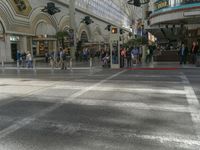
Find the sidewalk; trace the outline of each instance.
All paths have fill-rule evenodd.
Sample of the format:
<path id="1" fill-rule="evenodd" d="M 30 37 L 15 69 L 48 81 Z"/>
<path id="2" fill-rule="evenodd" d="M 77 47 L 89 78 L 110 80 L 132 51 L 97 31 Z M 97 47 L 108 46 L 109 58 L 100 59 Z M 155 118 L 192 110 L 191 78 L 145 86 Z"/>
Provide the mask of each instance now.
<path id="1" fill-rule="evenodd" d="M 169 69 L 167 68 L 176 69 L 200 69 L 200 67 L 195 67 L 197 66 L 192 64 L 180 65 L 179 62 L 152 62 L 154 63 L 146 64 L 141 64 L 133 65 L 131 68 L 127 68 L 129 69 Z M 9 64 L 5 64 L 3 68 L 1 64 L 0 66 L 0 69 L 4 69 L 7 70 L 11 69 L 26 70 L 32 69 L 39 70 L 61 70 L 60 67 L 58 67 L 52 68 L 48 63 L 38 62 L 35 67 L 36 68 L 31 68 L 21 67 L 17 68 L 17 64 L 15 63 Z M 72 64 L 72 70 L 76 70 L 78 69 L 82 70 L 97 69 L 103 69 L 101 62 L 96 62 L 92 64 L 92 67 L 90 67 L 90 62 L 73 62 Z M 70 70 L 71 68 L 68 67 L 68 70 Z M 123 68 L 126 69 L 127 69 L 126 67 Z"/>
<path id="2" fill-rule="evenodd" d="M 30 69 L 43 70 L 61 70 L 61 68 L 60 67 L 56 67 L 52 68 L 49 63 L 47 63 L 39 61 L 40 62 L 36 62 L 35 67 L 31 68 L 23 67 L 21 65 L 18 67 L 17 68 L 17 64 L 16 62 L 10 63 L 5 63 L 3 68 L 1 63 L 0 67 L 2 69 L 13 69 L 26 70 Z M 95 68 L 99 68 L 103 67 L 101 66 L 101 62 L 92 62 L 92 67 L 90 67 L 90 63 L 89 61 L 87 62 L 77 62 L 73 61 L 72 63 L 72 67 L 73 71 L 75 69 L 88 69 Z M 72 68 L 68 67 L 68 71 L 69 70 Z"/>

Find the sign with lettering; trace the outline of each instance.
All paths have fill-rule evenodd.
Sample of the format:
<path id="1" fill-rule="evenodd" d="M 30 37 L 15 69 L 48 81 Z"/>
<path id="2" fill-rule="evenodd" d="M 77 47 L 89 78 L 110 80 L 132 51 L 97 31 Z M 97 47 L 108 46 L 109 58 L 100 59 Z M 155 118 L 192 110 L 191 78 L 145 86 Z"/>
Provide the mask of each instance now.
<path id="1" fill-rule="evenodd" d="M 200 3 L 200 0 L 178 0 L 180 1 L 174 0 L 156 0 L 156 2 L 154 4 L 154 10 L 158 10 L 169 7 L 174 7 L 184 5 L 195 3 Z"/>
<path id="2" fill-rule="evenodd" d="M 169 5 L 169 4 L 168 0 L 161 0 L 156 2 L 155 1 L 154 6 L 155 10 L 157 10 L 168 7 Z"/>

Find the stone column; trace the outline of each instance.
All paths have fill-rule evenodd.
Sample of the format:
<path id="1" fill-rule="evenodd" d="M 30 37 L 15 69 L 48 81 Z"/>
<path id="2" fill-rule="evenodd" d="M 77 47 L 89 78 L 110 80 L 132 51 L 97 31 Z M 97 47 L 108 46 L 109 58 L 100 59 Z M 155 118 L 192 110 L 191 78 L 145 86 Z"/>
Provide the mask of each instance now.
<path id="1" fill-rule="evenodd" d="M 27 40 L 27 36 L 21 36 L 20 39 L 20 48 L 19 48 L 21 52 L 26 52 L 28 48 L 27 44 L 28 46 Z"/>
<path id="2" fill-rule="evenodd" d="M 142 6 L 142 17 L 143 21 L 147 19 L 148 5 L 149 4 L 145 4 L 143 5 Z"/>
<path id="3" fill-rule="evenodd" d="M 9 34 L 5 34 L 5 56 L 4 60 L 9 62 L 14 61 L 12 59 L 11 52 L 11 48 L 10 35 Z"/>
<path id="4" fill-rule="evenodd" d="M 39 41 L 37 41 L 36 50 L 36 55 L 39 55 L 39 51 L 40 45 Z"/>
<path id="5" fill-rule="evenodd" d="M 75 54 L 76 48 L 77 47 L 76 44 L 77 43 L 76 38 L 76 34 L 77 30 L 76 25 L 76 21 L 75 16 L 76 18 L 75 12 L 75 8 L 76 8 L 75 4 L 76 0 L 70 0 L 69 4 L 69 8 L 70 22 L 70 26 L 72 30 L 73 28 L 74 33 L 73 37 L 74 35 L 74 45 L 75 46 L 71 47 L 71 54 L 72 58 L 75 58 Z"/>
<path id="6" fill-rule="evenodd" d="M 29 44 L 28 43 L 29 46 L 28 51 L 30 51 L 32 56 L 33 56 L 33 45 L 32 41 L 33 43 L 33 38 L 30 36 L 27 41 Z"/>
<path id="7" fill-rule="evenodd" d="M 0 40 L 0 62 L 5 61 L 5 41 L 4 40 Z"/>
<path id="8" fill-rule="evenodd" d="M 57 45 L 55 44 L 57 44 L 56 40 L 54 41 L 53 42 L 53 48 L 52 48 L 54 52 L 57 50 Z"/>

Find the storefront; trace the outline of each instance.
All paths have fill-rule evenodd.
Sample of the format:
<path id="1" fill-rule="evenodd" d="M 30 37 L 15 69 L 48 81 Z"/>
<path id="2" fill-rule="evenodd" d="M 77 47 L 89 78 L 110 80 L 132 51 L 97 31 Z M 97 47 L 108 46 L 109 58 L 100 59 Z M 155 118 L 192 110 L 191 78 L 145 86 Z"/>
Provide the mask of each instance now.
<path id="1" fill-rule="evenodd" d="M 40 22 L 37 26 L 35 35 L 37 36 L 33 37 L 32 43 L 32 47 L 33 55 L 37 57 L 44 56 L 46 52 L 47 53 L 50 53 L 57 50 L 57 45 L 56 30 L 53 26 L 45 22 Z"/>

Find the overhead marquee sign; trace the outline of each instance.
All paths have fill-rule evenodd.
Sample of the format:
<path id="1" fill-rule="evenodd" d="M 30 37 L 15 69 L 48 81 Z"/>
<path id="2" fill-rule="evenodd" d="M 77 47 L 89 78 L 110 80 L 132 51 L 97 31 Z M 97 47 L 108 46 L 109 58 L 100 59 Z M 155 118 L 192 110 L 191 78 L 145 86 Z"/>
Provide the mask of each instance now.
<path id="1" fill-rule="evenodd" d="M 157 10 L 168 7 L 169 5 L 169 4 L 168 0 L 161 0 L 154 3 L 154 9 Z"/>
<path id="2" fill-rule="evenodd" d="M 174 0 L 172 0 L 168 1 L 170 0 L 157 0 L 154 4 L 154 9 L 157 10 L 158 10 L 169 7 L 173 7 L 177 6 L 190 4 L 195 3 L 200 3 L 200 0 L 180 0 L 178 3 L 177 0 L 172 1 Z"/>

